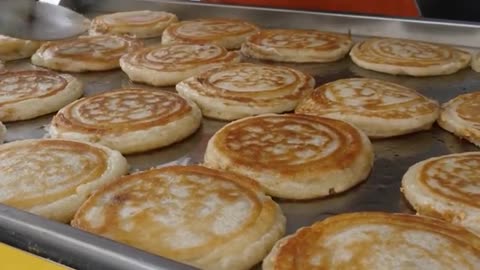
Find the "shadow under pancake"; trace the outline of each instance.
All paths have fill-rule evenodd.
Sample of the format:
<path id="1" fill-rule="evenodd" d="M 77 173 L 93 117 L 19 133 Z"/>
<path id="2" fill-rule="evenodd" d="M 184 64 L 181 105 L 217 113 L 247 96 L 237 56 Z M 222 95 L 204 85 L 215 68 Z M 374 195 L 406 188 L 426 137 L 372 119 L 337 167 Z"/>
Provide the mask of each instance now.
<path id="1" fill-rule="evenodd" d="M 84 95 L 88 96 L 101 93 L 106 92 L 117 89 L 122 88 L 121 81 L 123 80 L 119 80 L 119 76 L 122 78 L 127 76 L 119 68 L 114 70 L 104 71 L 91 72 L 77 73 L 68 73 L 79 79 L 84 83 Z M 103 79 L 98 80 L 100 76 Z"/>
<path id="2" fill-rule="evenodd" d="M 175 86 L 164 86 L 162 87 L 154 86 L 142 83 L 136 82 L 131 81 L 125 73 L 121 81 L 121 88 L 139 88 L 151 90 L 160 90 L 174 92 L 176 93 Z"/>
<path id="3" fill-rule="evenodd" d="M 447 150 L 444 154 L 449 154 L 466 152 L 475 151 L 480 151 L 480 149 L 473 144 L 468 141 L 457 136 L 443 129 L 436 124 L 435 123 L 433 131 L 432 139 L 442 144 Z"/>
<path id="4" fill-rule="evenodd" d="M 448 75 L 421 77 L 417 77 L 402 75 L 390 75 L 361 68 L 352 63 L 350 66 L 351 73 L 358 77 L 372 78 L 397 83 L 411 88 L 431 98 L 433 98 L 441 103 L 443 103 L 455 97 L 461 93 L 471 92 L 476 90 L 480 90 L 480 73 L 476 73 L 469 68 L 463 69 L 456 73 Z M 456 91 L 452 91 L 452 89 L 456 89 Z"/>
<path id="5" fill-rule="evenodd" d="M 382 158 L 392 160 L 414 156 L 419 155 L 423 153 L 428 151 L 432 146 L 432 131 L 430 130 L 417 132 L 389 138 L 375 139 L 372 140 L 373 149 L 375 154 L 377 158 Z"/>
<path id="6" fill-rule="evenodd" d="M 126 155 L 125 156 L 130 166 L 130 172 L 142 171 L 157 167 L 163 167 L 173 165 L 182 165 L 197 164 L 203 161 L 203 155 L 199 155 L 199 153 L 203 153 L 204 149 L 201 149 L 204 143 L 202 142 L 204 135 L 203 124 L 196 132 L 187 138 L 181 141 L 165 147 L 141 153 Z"/>
<path id="7" fill-rule="evenodd" d="M 37 139 L 46 137 L 48 133 L 47 129 L 50 124 L 51 120 L 55 113 L 49 114 L 32 119 L 19 121 L 11 122 L 4 123 L 7 129 L 6 139 L 5 142 L 10 142 L 19 140 L 32 139 Z"/>
<path id="8" fill-rule="evenodd" d="M 242 56 L 242 61 L 252 63 L 281 66 L 284 66 L 298 70 L 308 74 L 314 77 L 316 81 L 316 87 L 325 83 L 338 79 L 352 77 L 350 76 L 354 75 L 349 72 L 349 68 L 351 61 L 346 57 L 340 60 L 335 62 L 323 63 L 297 63 L 281 62 L 262 60 L 255 59 Z"/>
<path id="9" fill-rule="evenodd" d="M 144 170 L 156 167 L 162 167 L 174 165 L 179 165 L 202 164 L 206 146 L 209 140 L 215 132 L 228 123 L 229 122 L 209 119 L 204 118 L 200 127 L 197 131 L 186 139 L 166 147 L 161 148 L 142 153 L 126 155 L 127 160 L 131 167 L 130 172 Z"/>

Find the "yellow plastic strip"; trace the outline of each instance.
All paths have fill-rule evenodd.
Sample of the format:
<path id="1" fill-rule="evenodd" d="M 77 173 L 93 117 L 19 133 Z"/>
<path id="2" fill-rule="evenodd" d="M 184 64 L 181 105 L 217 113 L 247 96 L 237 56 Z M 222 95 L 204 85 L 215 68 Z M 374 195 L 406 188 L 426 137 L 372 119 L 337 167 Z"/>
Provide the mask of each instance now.
<path id="1" fill-rule="evenodd" d="M 0 269 L 3 270 L 62 270 L 71 269 L 73 268 L 66 267 L 38 256 L 34 255 L 18 249 L 12 247 L 2 243 L 0 243 Z"/>

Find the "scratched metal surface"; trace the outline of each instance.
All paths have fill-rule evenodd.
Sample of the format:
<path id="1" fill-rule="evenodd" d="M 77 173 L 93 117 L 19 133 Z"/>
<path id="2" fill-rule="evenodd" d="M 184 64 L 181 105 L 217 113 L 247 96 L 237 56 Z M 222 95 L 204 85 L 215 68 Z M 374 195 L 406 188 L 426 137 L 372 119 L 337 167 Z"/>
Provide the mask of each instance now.
<path id="1" fill-rule="evenodd" d="M 432 130 L 393 138 L 373 141 L 376 158 L 374 167 L 368 180 L 349 191 L 329 198 L 305 201 L 288 201 L 276 200 L 281 206 L 287 218 L 287 233 L 292 233 L 297 229 L 334 214 L 357 211 L 412 212 L 400 192 L 400 182 L 403 174 L 412 164 L 430 157 L 452 153 L 478 150 L 471 144 L 463 141 L 444 131 L 435 125 Z M 176 12 L 181 19 L 191 19 L 214 14 L 219 17 L 233 14 L 237 17 L 249 19 L 262 26 L 313 28 L 344 31 L 348 27 L 357 41 L 371 33 L 378 35 L 384 34 L 389 36 L 410 37 L 409 33 L 413 28 L 413 38 L 421 38 L 425 40 L 458 44 L 464 34 L 465 49 L 474 50 L 472 36 L 480 41 L 480 25 L 458 25 L 424 21 L 416 22 L 385 18 L 358 17 L 347 15 L 295 12 L 291 11 L 286 13 L 270 10 L 221 7 L 180 3 L 167 3 L 160 1 L 117 1 L 103 0 L 92 6 L 88 15 L 124 10 L 148 8 Z M 480 74 L 468 68 L 453 75 L 424 78 L 417 78 L 402 76 L 393 76 L 365 70 L 356 66 L 347 58 L 338 62 L 325 64 L 280 64 L 293 67 L 313 75 L 318 85 L 341 78 L 356 77 L 376 78 L 394 82 L 408 86 L 442 103 L 460 94 L 480 89 Z M 128 155 L 127 158 L 133 170 L 143 170 L 153 167 L 177 164 L 201 164 L 207 141 L 226 122 L 204 119 L 200 130 L 184 141 L 162 149 L 134 155 Z M 119 70 L 103 72 L 72 74 L 85 82 L 85 94 L 90 95 L 118 88 L 132 86 L 152 88 L 145 85 L 131 83 L 125 74 Z M 50 122 L 52 114 L 32 120 L 7 124 L 7 141 L 44 137 L 46 133 L 45 128 Z M 7 68 L 14 69 L 35 68 L 26 61 L 7 62 Z M 383 25 L 375 32 L 370 32 L 371 27 L 349 27 L 345 22 Z M 116 255 L 129 259 L 129 253 L 121 252 Z M 279 16 L 287 13 L 290 21 Z M 156 89 L 175 91 L 173 87 Z M 384 23 L 395 25 L 385 29 Z M 35 225 L 37 217 L 29 217 Z M 64 237 L 69 237 L 69 232 L 67 228 Z M 148 43 L 155 43 L 159 40 L 149 40 Z M 462 33 L 456 31 L 464 29 Z"/>

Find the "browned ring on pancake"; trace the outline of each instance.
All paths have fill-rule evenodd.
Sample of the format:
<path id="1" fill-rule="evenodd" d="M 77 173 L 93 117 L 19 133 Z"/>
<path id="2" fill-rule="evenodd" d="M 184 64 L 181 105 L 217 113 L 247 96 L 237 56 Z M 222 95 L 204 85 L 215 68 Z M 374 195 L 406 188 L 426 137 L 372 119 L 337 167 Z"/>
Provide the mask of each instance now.
<path id="1" fill-rule="evenodd" d="M 321 116 L 346 121 L 363 130 L 369 137 L 376 138 L 396 136 L 427 129 L 429 129 L 436 120 L 439 114 L 439 106 L 437 102 L 426 97 L 412 89 L 397 84 L 379 80 L 363 78 L 349 78 L 328 83 L 319 87 L 314 90 L 300 102 L 295 111 L 297 113 Z"/>
<path id="2" fill-rule="evenodd" d="M 52 219 L 64 222 L 70 221 L 73 215 L 78 208 L 94 190 L 122 175 L 129 169 L 125 159 L 117 152 L 101 146 L 73 141 L 61 140 L 41 139 L 39 140 L 23 140 L 0 145 L 0 202 L 7 205 L 34 213 Z"/>
<path id="3" fill-rule="evenodd" d="M 295 199 L 307 199 L 326 196 L 330 194 L 345 191 L 366 178 L 373 164 L 373 154 L 370 142 L 364 133 L 354 127 L 342 121 L 299 114 L 281 115 L 268 114 L 254 117 L 250 117 L 235 121 L 220 129 L 209 141 L 204 159 L 206 166 L 236 172 L 250 177 L 258 181 L 268 194 L 282 198 Z"/>
<path id="4" fill-rule="evenodd" d="M 97 35 L 112 34 L 127 35 L 136 38 L 145 38 L 158 37 L 162 35 L 164 29 L 171 24 L 177 22 L 178 20 L 175 14 L 161 11 L 141 10 L 137 11 L 120 12 L 98 16 L 93 19 L 90 26 L 89 33 L 91 35 Z"/>
<path id="5" fill-rule="evenodd" d="M 409 168 L 405 174 L 402 181 L 402 190 L 408 200 L 419 214 L 441 218 L 449 222 L 466 227 L 478 235 L 480 235 L 480 227 L 477 222 L 480 218 L 480 204 L 478 200 L 480 197 L 480 177 L 480 152 L 468 152 L 464 153 L 454 154 L 437 157 L 422 161 Z"/>
<path id="6" fill-rule="evenodd" d="M 459 137 L 464 138 L 471 142 L 477 146 L 480 146 L 480 92 L 473 92 L 471 93 L 463 94 L 456 97 L 442 105 L 440 116 L 437 122 L 444 129 L 451 132 Z"/>
<path id="7" fill-rule="evenodd" d="M 285 228 L 285 220 L 278 205 L 271 198 L 264 195 L 257 183 L 248 178 L 230 173 L 214 170 L 199 166 L 171 166 L 142 172 L 127 176 L 95 193 L 77 212 L 72 222 L 72 226 L 163 256 L 205 269 L 248 269 L 260 261 L 283 233 Z"/>
<path id="8" fill-rule="evenodd" d="M 70 104 L 59 111 L 52 121 L 49 133 L 54 137 L 74 139 L 92 142 L 96 142 L 125 153 L 141 152 L 168 145 L 183 139 L 193 133 L 199 126 L 201 122 L 201 112 L 194 103 L 186 100 L 174 93 L 166 91 L 156 91 L 137 88 L 116 90 L 84 98 Z"/>
<path id="9" fill-rule="evenodd" d="M 166 28 L 162 37 L 162 44 L 188 43 L 212 43 L 217 44 L 228 49 L 238 49 L 245 40 L 245 39 L 259 30 L 258 27 L 251 23 L 242 20 L 221 18 L 223 19 L 203 19 L 187 21 L 183 21 L 172 25 Z"/>
<path id="10" fill-rule="evenodd" d="M 0 73 L 0 121 L 13 121 L 29 119 L 56 111 L 81 96 L 83 92 L 83 88 L 81 82 L 72 76 L 65 74 L 58 74 L 53 72 L 41 70 L 26 70 L 22 71 L 13 71 Z"/>
<path id="11" fill-rule="evenodd" d="M 403 214 L 395 214 L 375 212 L 360 212 L 334 216 L 300 229 L 294 234 L 286 237 L 279 241 L 264 261 L 263 270 L 343 269 L 436 269 L 440 270 L 457 269 L 465 269 L 472 270 L 480 268 L 480 239 L 462 228 L 435 219 Z"/>
<path id="12" fill-rule="evenodd" d="M 349 35 L 335 33 L 323 32 L 315 30 L 287 29 L 270 29 L 266 30 L 262 30 L 255 34 L 249 37 L 243 45 L 241 50 L 244 55 L 254 58 L 274 61 L 297 62 L 330 62 L 338 60 L 344 57 L 349 51 L 353 43 Z"/>
<path id="13" fill-rule="evenodd" d="M 45 67 L 51 69 L 72 72 L 97 71 L 115 69 L 119 67 L 119 60 L 122 55 L 140 49 L 143 45 L 142 41 L 116 36 L 104 36 L 83 36 L 73 39 L 48 42 L 42 45 L 32 57 L 32 63 L 36 65 Z"/>
<path id="14" fill-rule="evenodd" d="M 164 45 L 140 50 L 127 54 L 120 59 L 120 65 L 132 81 L 141 82 L 157 86 L 173 85 L 185 79 L 196 75 L 207 70 L 221 66 L 230 63 L 236 63 L 240 61 L 240 55 L 236 52 L 229 52 L 224 48 L 214 44 L 174 44 L 170 45 Z"/>
<path id="15" fill-rule="evenodd" d="M 380 72 L 392 74 L 401 74 L 415 76 L 430 76 L 452 74 L 465 67 L 470 63 L 471 54 L 449 46 L 405 39 L 381 38 L 373 38 L 357 43 L 350 52 L 351 60 L 360 67 Z"/>
<path id="16" fill-rule="evenodd" d="M 213 69 L 183 81 L 176 86 L 177 91 L 182 95 L 195 101 L 200 107 L 204 116 L 226 120 L 233 120 L 248 116 L 266 113 L 279 113 L 293 110 L 302 96 L 308 91 L 313 89 L 314 80 L 311 76 L 299 71 L 287 67 L 263 65 L 246 63 L 228 65 L 220 68 Z"/>

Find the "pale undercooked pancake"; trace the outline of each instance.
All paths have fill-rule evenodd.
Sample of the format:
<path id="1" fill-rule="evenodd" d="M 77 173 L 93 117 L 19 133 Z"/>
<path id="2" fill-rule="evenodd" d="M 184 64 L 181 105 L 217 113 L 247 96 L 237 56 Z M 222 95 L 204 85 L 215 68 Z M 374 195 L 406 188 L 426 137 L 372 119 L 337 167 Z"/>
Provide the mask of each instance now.
<path id="1" fill-rule="evenodd" d="M 236 52 L 229 52 L 222 47 L 212 44 L 174 44 L 172 45 L 164 45 L 156 47 L 143 49 L 123 56 L 120 60 L 120 64 L 122 69 L 129 77 L 132 81 L 145 83 L 158 86 L 174 85 L 183 80 L 213 68 L 229 63 L 236 63 L 240 61 L 240 55 Z"/>
<path id="2" fill-rule="evenodd" d="M 350 53 L 351 58 L 354 63 L 363 68 L 385 73 L 397 75 L 424 76 L 431 76 L 452 74 L 464 68 L 470 63 L 471 57 L 470 53 L 445 45 L 435 44 L 424 42 L 404 39 L 382 38 L 375 38 L 357 43 L 352 49 Z"/>
<path id="3" fill-rule="evenodd" d="M 72 72 L 98 71 L 115 69 L 119 67 L 119 60 L 121 56 L 129 52 L 137 51 L 143 46 L 142 42 L 137 40 L 116 36 L 106 36 L 83 36 L 73 39 L 48 42 L 44 43 L 31 58 L 33 64 L 51 69 Z"/>
<path id="4" fill-rule="evenodd" d="M 165 28 L 171 24 L 178 21 L 176 15 L 171 13 L 161 11 L 142 10 L 136 11 L 121 12 L 103 15 L 94 18 L 91 23 L 89 31 L 89 35 L 100 35 L 107 34 L 126 35 L 137 38 L 148 38 L 161 36 Z"/>
<path id="5" fill-rule="evenodd" d="M 303 95 L 314 87 L 315 81 L 311 76 L 291 68 L 279 66 L 271 66 L 245 63 L 229 65 L 208 71 L 180 82 L 176 87 L 177 91 L 182 95 L 196 102 L 200 107 L 204 116 L 218 119 L 229 120 L 239 119 L 243 117 L 267 113 L 279 113 L 293 110 Z"/>
<path id="6" fill-rule="evenodd" d="M 4 204 L 55 220 L 63 222 L 69 222 L 76 211 L 85 200 L 97 189 L 127 172 L 128 165 L 124 157 L 118 152 L 99 145 L 63 140 L 38 139 L 40 140 L 25 140 L 12 142 L 0 145 L 0 203 Z"/>
<path id="7" fill-rule="evenodd" d="M 0 73 L 0 120 L 5 122 L 29 119 L 57 111 L 62 107 L 80 97 L 83 92 L 83 88 L 82 83 L 71 75 L 63 74 L 58 74 L 53 72 L 40 70 L 26 70 L 24 71 L 16 71 Z"/>
<path id="8" fill-rule="evenodd" d="M 0 60 L 7 61 L 21 59 L 30 57 L 40 46 L 42 42 L 36 41 L 26 40 L 0 35 Z"/>
<path id="9" fill-rule="evenodd" d="M 1 121 L 0 124 L 0 143 L 3 143 L 5 139 L 6 133 L 7 132 L 6 128 L 2 123 Z"/>
<path id="10" fill-rule="evenodd" d="M 286 29 L 270 29 L 268 30 L 263 30 L 249 37 L 242 46 L 241 50 L 244 55 L 254 58 L 266 60 L 290 62 L 331 62 L 336 61 L 344 57 L 349 51 L 353 43 L 349 35 L 335 33 L 323 32 L 314 30 Z"/>
<path id="11" fill-rule="evenodd" d="M 165 29 L 162 38 L 162 44 L 187 43 L 213 43 L 221 46 L 227 49 L 236 49 L 240 48 L 245 39 L 259 30 L 256 26 L 245 21 L 234 19 L 198 19 L 200 20 L 183 21 L 179 23 L 173 24 Z"/>
<path id="12" fill-rule="evenodd" d="M 374 212 L 361 212 L 339 215 L 328 218 L 311 226 L 299 229 L 295 234 L 286 237 L 276 243 L 273 249 L 263 262 L 263 270 L 299 270 L 322 269 L 352 269 L 359 270 L 390 269 L 427 270 L 425 269 L 446 270 L 458 269 L 467 270 L 473 270 L 480 269 L 480 238 L 458 226 L 452 225 L 440 220 L 404 214 L 393 214 Z"/>
<path id="13" fill-rule="evenodd" d="M 132 88 L 106 92 L 98 95 L 84 98 L 72 103 L 61 109 L 53 119 L 49 130 L 52 137 L 59 138 L 73 139 L 98 143 L 126 154 L 128 153 L 141 152 L 172 144 L 185 138 L 195 132 L 201 123 L 202 116 L 199 108 L 193 102 L 186 100 L 174 93 L 160 90 L 156 91 L 137 88 Z"/>
<path id="14" fill-rule="evenodd" d="M 207 147 L 204 159 L 206 166 L 234 172 L 245 175 L 258 181 L 267 193 L 273 196 L 288 199 L 308 199 L 325 196 L 344 191 L 366 179 L 373 164 L 373 153 L 371 144 L 367 136 L 357 129 L 346 122 L 313 116 L 294 114 L 280 115 L 268 114 L 238 120 L 227 125 L 218 131 L 210 140 Z"/>
<path id="15" fill-rule="evenodd" d="M 477 72 L 480 72 L 480 52 L 477 53 L 477 54 L 473 56 L 472 60 L 472 64 L 471 65 L 473 70 Z"/>
<path id="16" fill-rule="evenodd" d="M 147 251 L 204 269 L 226 270 L 249 269 L 264 258 L 278 239 L 283 236 L 285 229 L 285 219 L 278 205 L 269 197 L 263 193 L 257 183 L 248 178 L 238 175 L 197 166 L 173 166 L 138 173 L 124 177 L 99 191 L 87 200 L 77 212 L 72 222 L 73 226 Z"/>
<path id="17" fill-rule="evenodd" d="M 468 152 L 466 153 L 454 154 L 432 158 L 426 160 L 418 163 L 409 168 L 402 180 L 402 191 L 407 199 L 420 215 L 424 215 L 441 218 L 451 222 L 465 227 L 480 236 L 480 202 L 477 197 L 480 197 L 480 152 Z"/>
<path id="18" fill-rule="evenodd" d="M 460 95 L 442 105 L 440 117 L 437 122 L 444 129 L 458 136 L 467 140 L 480 147 L 480 91 L 471 93 Z"/>
<path id="19" fill-rule="evenodd" d="M 334 81 L 317 88 L 309 95 L 300 102 L 295 111 L 297 113 L 321 116 L 346 121 L 361 129 L 371 138 L 378 138 L 395 136 L 429 129 L 436 120 L 439 114 L 439 106 L 436 101 L 429 99 L 412 89 L 397 84 L 379 80 L 362 78 L 351 78 Z"/>

